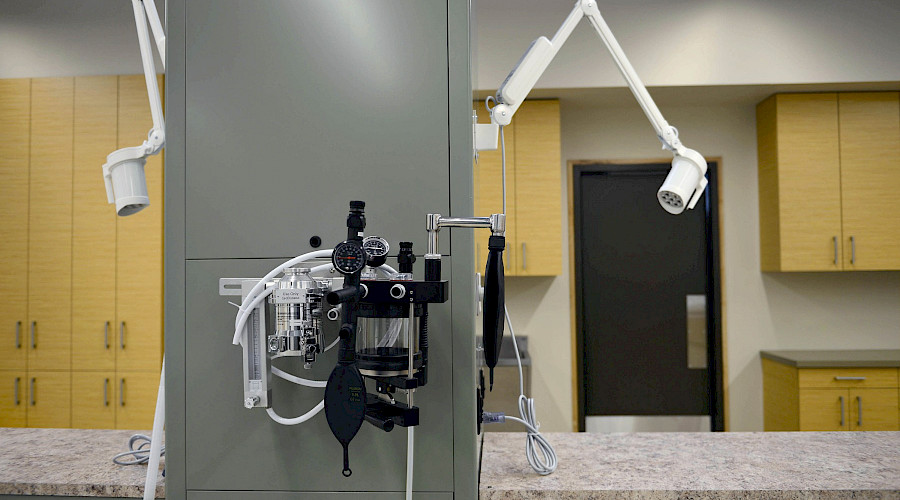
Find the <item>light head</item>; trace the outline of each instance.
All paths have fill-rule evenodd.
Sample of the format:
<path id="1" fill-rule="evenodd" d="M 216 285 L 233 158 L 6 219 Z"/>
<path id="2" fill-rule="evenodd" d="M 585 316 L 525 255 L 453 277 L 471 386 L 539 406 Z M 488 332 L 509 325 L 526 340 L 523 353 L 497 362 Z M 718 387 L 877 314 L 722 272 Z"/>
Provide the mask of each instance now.
<path id="1" fill-rule="evenodd" d="M 707 164 L 704 158 L 697 151 L 686 148 L 681 148 L 681 152 L 676 152 L 672 163 L 672 167 L 657 194 L 658 199 L 663 208 L 668 212 L 676 215 L 681 213 L 687 208 L 692 210 L 707 187 L 707 180 L 705 176 L 707 169 Z"/>
<path id="2" fill-rule="evenodd" d="M 146 162 L 145 148 L 139 146 L 120 149 L 107 156 L 107 163 L 103 165 L 103 173 L 109 204 L 115 203 L 117 215 L 124 216 L 135 214 L 149 205 L 149 200 L 144 169 Z"/>

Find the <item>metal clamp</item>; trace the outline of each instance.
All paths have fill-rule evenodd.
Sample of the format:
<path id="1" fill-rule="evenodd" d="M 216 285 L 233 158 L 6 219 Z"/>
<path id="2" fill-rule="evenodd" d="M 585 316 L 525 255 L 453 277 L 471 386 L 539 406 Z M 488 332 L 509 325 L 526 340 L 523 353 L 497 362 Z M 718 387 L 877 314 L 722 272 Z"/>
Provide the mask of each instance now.
<path id="1" fill-rule="evenodd" d="M 119 396 L 119 400 L 120 406 L 124 407 L 125 406 L 124 395 L 124 389 L 125 379 L 121 377 L 120 381 Z"/>
<path id="2" fill-rule="evenodd" d="M 109 406 L 108 393 L 109 378 L 105 378 L 104 381 L 104 406 Z"/>
<path id="3" fill-rule="evenodd" d="M 840 416 L 841 414 L 840 422 L 840 426 L 843 427 L 845 426 L 845 417 L 844 402 L 844 398 L 843 396 L 839 396 L 840 406 Z"/>
<path id="4" fill-rule="evenodd" d="M 104 330 L 104 341 L 105 347 L 107 350 L 110 348 L 109 339 L 109 333 L 110 321 L 106 321 L 105 323 Z"/>
<path id="5" fill-rule="evenodd" d="M 833 378 L 837 381 L 862 381 L 866 380 L 866 376 L 836 376 Z"/>
<path id="6" fill-rule="evenodd" d="M 21 378 L 20 377 L 16 377 L 14 383 L 14 401 L 16 406 L 20 406 L 20 399 L 19 394 Z"/>
<path id="7" fill-rule="evenodd" d="M 125 337 L 125 322 L 121 320 L 120 325 L 120 332 L 119 338 L 120 336 L 120 348 L 124 350 L 125 348 L 124 335 Z"/>

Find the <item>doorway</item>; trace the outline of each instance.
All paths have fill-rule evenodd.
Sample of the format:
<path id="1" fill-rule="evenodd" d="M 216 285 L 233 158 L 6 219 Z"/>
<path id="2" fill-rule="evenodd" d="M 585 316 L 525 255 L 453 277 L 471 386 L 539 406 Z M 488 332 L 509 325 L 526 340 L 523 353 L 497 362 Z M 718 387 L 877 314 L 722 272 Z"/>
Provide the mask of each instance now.
<path id="1" fill-rule="evenodd" d="M 576 373 L 579 430 L 615 431 L 724 430 L 718 199 L 718 162 L 710 162 L 707 174 L 710 186 L 695 209 L 674 216 L 662 210 L 655 196 L 672 163 L 611 164 L 596 162 L 572 165 L 572 183 L 576 344 Z"/>

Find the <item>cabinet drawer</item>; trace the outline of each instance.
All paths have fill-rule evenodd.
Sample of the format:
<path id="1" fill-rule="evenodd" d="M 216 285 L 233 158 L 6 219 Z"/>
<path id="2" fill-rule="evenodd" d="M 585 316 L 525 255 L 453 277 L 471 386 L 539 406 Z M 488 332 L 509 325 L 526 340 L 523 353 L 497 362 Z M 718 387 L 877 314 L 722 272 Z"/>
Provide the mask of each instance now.
<path id="1" fill-rule="evenodd" d="M 799 370 L 799 377 L 798 384 L 800 388 L 872 388 L 876 387 L 891 388 L 898 387 L 898 370 L 894 368 L 808 368 Z"/>

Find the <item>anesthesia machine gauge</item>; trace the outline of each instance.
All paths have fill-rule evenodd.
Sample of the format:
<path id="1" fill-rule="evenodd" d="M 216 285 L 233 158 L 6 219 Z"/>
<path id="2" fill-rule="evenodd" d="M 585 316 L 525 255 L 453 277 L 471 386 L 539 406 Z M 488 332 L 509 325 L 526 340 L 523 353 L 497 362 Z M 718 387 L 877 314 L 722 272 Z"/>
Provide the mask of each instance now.
<path id="1" fill-rule="evenodd" d="M 389 251 L 389 244 L 384 238 L 376 236 L 369 236 L 364 238 L 362 244 L 363 248 L 369 259 L 384 257 L 386 257 Z"/>
<path id="2" fill-rule="evenodd" d="M 366 255 L 360 243 L 356 241 L 348 240 L 336 246 L 333 252 L 332 258 L 332 262 L 335 268 L 343 274 L 348 275 L 358 272 L 366 265 Z"/>

